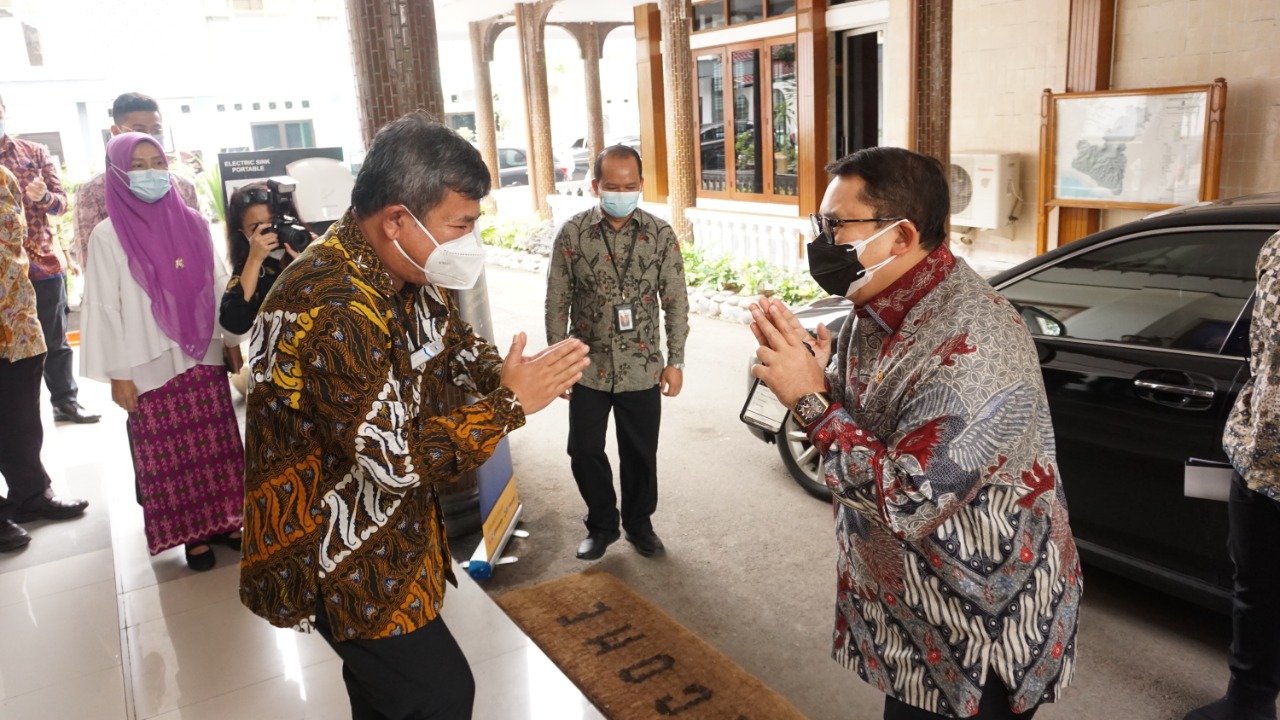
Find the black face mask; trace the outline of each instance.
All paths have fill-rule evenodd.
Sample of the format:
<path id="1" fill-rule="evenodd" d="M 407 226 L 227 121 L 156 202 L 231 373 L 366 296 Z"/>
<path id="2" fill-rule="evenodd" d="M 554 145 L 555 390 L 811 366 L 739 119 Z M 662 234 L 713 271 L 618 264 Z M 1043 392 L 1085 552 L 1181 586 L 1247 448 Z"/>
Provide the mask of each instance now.
<path id="1" fill-rule="evenodd" d="M 853 284 L 862 279 L 866 272 L 859 259 L 854 245 L 835 245 L 829 235 L 824 233 L 807 245 L 807 255 L 810 274 L 823 290 L 833 296 L 846 297 L 854 291 Z"/>

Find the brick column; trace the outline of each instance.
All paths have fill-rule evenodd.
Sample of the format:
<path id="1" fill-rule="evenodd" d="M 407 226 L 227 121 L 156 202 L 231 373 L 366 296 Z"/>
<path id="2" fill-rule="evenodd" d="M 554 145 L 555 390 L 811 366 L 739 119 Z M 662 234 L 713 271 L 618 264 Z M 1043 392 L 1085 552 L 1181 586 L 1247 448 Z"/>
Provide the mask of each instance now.
<path id="1" fill-rule="evenodd" d="M 528 124 L 528 163 L 529 181 L 535 212 L 544 219 L 550 219 L 551 211 L 547 196 L 555 192 L 555 172 L 551 138 L 551 126 L 544 40 L 546 19 L 556 0 L 538 0 L 537 2 L 517 4 L 513 12 L 519 32 Z"/>
<path id="2" fill-rule="evenodd" d="M 690 0 L 661 0 L 662 36 L 666 115 L 668 204 L 670 208 L 673 229 L 680 242 L 694 242 L 692 228 L 684 212 L 696 205 L 696 166 L 694 154 L 696 146 L 694 128 L 696 115 L 693 107 L 695 66 L 690 45 L 691 23 Z"/>
<path id="3" fill-rule="evenodd" d="M 444 103 L 439 71 L 438 49 L 433 0 L 347 0 L 350 31 L 361 117 L 362 135 L 367 148 L 381 125 L 420 108 L 443 121 Z"/>
<path id="4" fill-rule="evenodd" d="M 495 189 L 501 186 L 497 153 L 495 120 L 490 69 L 490 63 L 492 59 L 492 44 L 489 31 L 494 24 L 492 20 L 469 22 L 474 73 L 476 140 L 485 163 L 490 172 L 492 184 Z"/>
<path id="5" fill-rule="evenodd" d="M 553 23 L 569 32 L 579 44 L 584 64 L 584 71 L 586 106 L 588 117 L 587 140 L 588 158 L 592 162 L 604 148 L 604 125 L 601 92 L 600 67 L 604 41 L 611 31 L 626 23 L 593 23 Z"/>
<path id="6" fill-rule="evenodd" d="M 911 50 L 912 62 L 909 139 L 911 149 L 936 158 L 947 168 L 950 163 L 951 62 L 952 0 L 919 0 L 912 4 Z"/>

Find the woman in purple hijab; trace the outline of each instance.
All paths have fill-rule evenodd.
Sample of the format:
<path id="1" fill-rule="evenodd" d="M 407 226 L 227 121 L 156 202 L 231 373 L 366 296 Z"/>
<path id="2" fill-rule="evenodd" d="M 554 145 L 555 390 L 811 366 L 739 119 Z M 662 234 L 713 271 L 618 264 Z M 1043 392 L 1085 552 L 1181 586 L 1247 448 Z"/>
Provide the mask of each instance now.
<path id="1" fill-rule="evenodd" d="M 107 146 L 109 165 L 105 173 L 107 218 L 94 229 L 88 243 L 96 261 L 88 267 L 81 316 L 81 375 L 111 383 L 113 401 L 128 412 L 127 424 L 149 551 L 153 555 L 182 544 L 192 570 L 209 570 L 215 562 L 211 541 L 237 546 L 242 519 L 243 450 L 225 371 L 227 365 L 238 362 L 240 337 L 223 331 L 215 317 L 228 277 L 222 260 L 216 256 L 207 222 L 174 194 L 163 149 L 148 135 L 132 132 L 113 137 Z"/>

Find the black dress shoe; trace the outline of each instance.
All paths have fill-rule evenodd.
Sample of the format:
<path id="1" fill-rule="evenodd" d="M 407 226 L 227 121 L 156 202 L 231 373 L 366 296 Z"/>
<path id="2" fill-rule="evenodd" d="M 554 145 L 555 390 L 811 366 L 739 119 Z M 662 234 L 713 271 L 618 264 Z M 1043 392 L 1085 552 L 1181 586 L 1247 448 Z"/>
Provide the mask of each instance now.
<path id="1" fill-rule="evenodd" d="M 56 521 L 72 519 L 83 515 L 89 503 L 83 499 L 65 500 L 54 496 L 36 507 L 21 510 L 15 514 L 13 520 L 18 523 L 25 523 L 37 520 L 52 520 Z"/>
<path id="2" fill-rule="evenodd" d="M 212 569 L 216 563 L 216 559 L 212 547 L 205 543 L 185 544 L 184 549 L 186 561 L 190 569 L 197 572 L 203 572 Z M 207 551 L 197 554 L 192 553 L 193 548 L 199 547 L 204 546 Z"/>
<path id="3" fill-rule="evenodd" d="M 0 552 L 8 552 L 20 549 L 28 544 L 31 539 L 29 534 L 22 528 L 13 522 L 8 520 L 0 522 Z"/>
<path id="4" fill-rule="evenodd" d="M 617 541 L 621 534 L 617 531 L 609 532 L 591 531 L 577 548 L 576 558 L 584 560 L 595 560 L 601 558 L 609 545 Z"/>
<path id="5" fill-rule="evenodd" d="M 237 552 L 241 550 L 242 541 L 242 537 L 235 537 L 231 535 L 231 531 L 211 537 L 209 541 L 214 543 L 222 544 Z"/>
<path id="6" fill-rule="evenodd" d="M 626 540 L 631 543 L 642 556 L 647 557 L 652 557 L 660 555 L 665 552 L 665 548 L 662 542 L 655 533 L 651 532 L 647 534 L 635 534 L 627 533 Z"/>
<path id="7" fill-rule="evenodd" d="M 100 415 L 87 413 L 83 407 L 76 401 L 73 401 L 54 406 L 54 418 L 56 422 L 72 422 L 80 424 L 97 423 L 100 419 Z"/>

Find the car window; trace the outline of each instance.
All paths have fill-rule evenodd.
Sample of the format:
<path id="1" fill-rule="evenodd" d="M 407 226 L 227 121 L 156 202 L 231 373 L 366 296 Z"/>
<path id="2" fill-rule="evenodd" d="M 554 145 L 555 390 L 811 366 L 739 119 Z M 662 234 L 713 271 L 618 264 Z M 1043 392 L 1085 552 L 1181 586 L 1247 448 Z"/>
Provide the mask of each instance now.
<path id="1" fill-rule="evenodd" d="M 512 148 L 501 148 L 498 152 L 500 168 L 508 168 L 518 166 L 522 166 L 526 164 L 525 155 L 523 151 Z"/>
<path id="2" fill-rule="evenodd" d="M 1254 266 L 1259 250 L 1271 232 L 1263 230 L 1202 230 L 1144 236 L 1113 243 L 1073 256 L 1001 288 L 1001 292 L 1018 306 L 1032 333 L 1135 345 L 1219 353 L 1255 286 Z"/>

